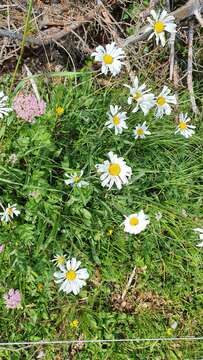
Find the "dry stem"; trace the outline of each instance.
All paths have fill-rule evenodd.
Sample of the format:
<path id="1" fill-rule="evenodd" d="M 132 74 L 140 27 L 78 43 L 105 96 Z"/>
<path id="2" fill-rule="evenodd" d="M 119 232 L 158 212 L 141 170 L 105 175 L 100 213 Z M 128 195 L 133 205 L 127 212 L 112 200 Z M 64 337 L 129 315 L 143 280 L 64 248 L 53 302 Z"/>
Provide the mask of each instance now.
<path id="1" fill-rule="evenodd" d="M 136 268 L 137 270 L 136 266 L 135 266 L 130 276 L 127 284 L 122 294 L 122 295 L 121 297 L 123 301 L 125 297 L 129 288 L 130 288 L 132 282 L 134 278 L 136 273 Z"/>
<path id="2" fill-rule="evenodd" d="M 103 8 L 102 2 L 101 5 L 97 5 L 94 9 L 90 10 L 87 15 L 83 17 L 80 21 L 75 21 L 70 25 L 66 26 L 61 30 L 47 34 L 46 31 L 41 31 L 40 34 L 41 36 L 36 37 L 32 36 L 26 36 L 26 44 L 41 45 L 43 44 L 46 45 L 53 41 L 57 41 L 64 37 L 73 30 L 75 30 L 82 25 L 95 19 L 100 12 Z M 188 0 L 187 3 L 176 10 L 170 13 L 170 14 L 174 16 L 177 23 L 191 16 L 195 15 L 199 22 L 201 23 L 202 20 L 200 14 L 203 10 L 203 0 Z M 126 38 L 122 42 L 123 47 L 127 46 L 133 43 L 139 42 L 144 40 L 148 37 L 152 30 L 146 30 L 148 26 L 144 26 L 135 34 Z M 22 40 L 22 33 L 5 29 L 0 29 L 0 36 L 12 38 L 13 39 Z M 150 9 L 156 4 L 156 0 L 152 0 L 150 4 Z"/>
<path id="3" fill-rule="evenodd" d="M 197 8 L 194 12 L 194 14 L 196 18 L 201 26 L 202 28 L 203 26 L 203 18 L 202 18 L 200 13 L 198 9 Z"/>
<path id="4" fill-rule="evenodd" d="M 190 23 L 189 29 L 188 42 L 188 67 L 187 78 L 188 90 L 190 95 L 190 99 L 192 107 L 193 113 L 198 114 L 199 112 L 199 111 L 196 104 L 193 87 L 192 71 L 193 69 L 193 43 L 194 25 L 192 20 Z"/>
<path id="5" fill-rule="evenodd" d="M 174 76 L 174 66 L 175 52 L 175 48 L 174 43 L 175 45 L 175 38 L 176 34 L 175 32 L 171 34 L 170 43 L 170 74 L 169 79 L 172 80 Z"/>

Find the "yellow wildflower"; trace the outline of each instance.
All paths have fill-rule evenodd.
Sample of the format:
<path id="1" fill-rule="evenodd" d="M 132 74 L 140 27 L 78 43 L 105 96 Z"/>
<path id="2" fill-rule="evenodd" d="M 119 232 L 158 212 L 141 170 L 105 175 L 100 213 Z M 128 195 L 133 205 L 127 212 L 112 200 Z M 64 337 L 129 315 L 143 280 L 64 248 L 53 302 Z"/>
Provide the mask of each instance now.
<path id="1" fill-rule="evenodd" d="M 59 107 L 56 107 L 55 111 L 57 116 L 59 116 L 63 115 L 64 111 L 64 108 L 61 106 L 57 106 Z"/>
<path id="2" fill-rule="evenodd" d="M 70 327 L 73 328 L 77 328 L 79 324 L 79 321 L 76 319 L 70 322 Z"/>

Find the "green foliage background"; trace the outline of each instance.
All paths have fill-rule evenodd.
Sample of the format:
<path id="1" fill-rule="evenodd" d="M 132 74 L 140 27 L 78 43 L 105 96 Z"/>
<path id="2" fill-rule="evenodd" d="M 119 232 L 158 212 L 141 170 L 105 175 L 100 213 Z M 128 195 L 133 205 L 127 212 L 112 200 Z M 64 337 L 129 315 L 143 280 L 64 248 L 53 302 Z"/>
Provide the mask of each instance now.
<path id="1" fill-rule="evenodd" d="M 202 210 L 202 133 L 201 116 L 192 122 L 196 125 L 196 134 L 188 140 L 174 134 L 176 112 L 157 121 L 152 112 L 145 118 L 142 113 L 131 114 L 127 101 L 128 92 L 123 86 L 124 80 L 101 86 L 95 77 L 83 70 L 77 79 L 66 79 L 66 83 L 51 82 L 47 85 L 39 81 L 41 95 L 47 100 L 47 112 L 32 125 L 22 122 L 12 113 L 0 124 L 0 192 L 2 205 L 17 203 L 22 213 L 13 223 L 1 224 L 0 243 L 5 243 L 5 251 L 0 255 L 1 271 L 0 283 L 1 341 L 13 341 L 51 339 L 75 339 L 80 336 L 85 339 L 151 337 L 202 335 L 203 318 L 202 271 L 202 250 L 195 247 L 198 239 L 192 228 L 203 227 Z M 46 359 L 66 359 L 72 350 L 75 359 L 142 359 L 200 359 L 203 354 L 203 342 L 193 342 L 101 344 L 89 344 L 79 349 L 45 347 Z M 58 253 L 65 253 L 69 257 L 75 256 L 82 261 L 82 265 L 88 268 L 90 279 L 78 297 L 59 293 L 53 278 L 55 267 L 51 260 Z M 104 161 L 109 150 L 123 157 L 134 172 L 129 185 L 119 191 L 102 189 L 94 164 Z M 129 129 L 117 137 L 104 126 L 110 103 L 120 105 L 130 114 L 127 122 Z M 151 222 L 147 230 L 136 236 L 125 234 L 121 225 L 125 216 L 141 209 L 149 215 Z M 134 286 L 127 295 L 127 299 L 133 306 L 133 310 L 128 312 L 112 303 L 112 294 L 121 294 L 135 265 L 144 271 L 138 273 Z M 84 168 L 85 179 L 90 182 L 90 186 L 82 189 L 67 187 L 64 183 L 64 172 L 69 173 Z M 6 310 L 2 296 L 10 288 L 20 289 L 23 297 L 22 306 L 19 310 Z M 35 359 L 40 347 L 19 352 L 0 351 L 1 359 Z M 143 140 L 133 140 L 133 127 L 146 120 L 149 125 L 152 135 Z M 144 296 L 150 292 L 166 304 L 156 307 L 136 302 L 136 292 Z M 180 96 L 180 111 L 189 112 L 188 93 L 182 92 Z M 65 107 L 64 115 L 57 118 L 55 110 L 58 105 Z M 70 329 L 70 323 L 74 318 L 80 321 L 77 329 Z M 10 160 L 11 154 L 17 154 L 17 162 L 13 165 Z M 173 321 L 179 322 L 176 331 L 170 327 Z M 158 222 L 154 216 L 160 211 L 163 218 Z M 108 229 L 113 229 L 113 236 L 108 236 Z"/>

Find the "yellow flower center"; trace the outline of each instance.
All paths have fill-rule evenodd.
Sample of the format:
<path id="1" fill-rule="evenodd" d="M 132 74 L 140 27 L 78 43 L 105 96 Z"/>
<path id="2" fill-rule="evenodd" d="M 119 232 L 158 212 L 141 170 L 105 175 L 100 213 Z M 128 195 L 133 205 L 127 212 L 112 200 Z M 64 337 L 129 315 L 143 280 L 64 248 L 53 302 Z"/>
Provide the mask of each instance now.
<path id="1" fill-rule="evenodd" d="M 159 33 L 163 32 L 165 28 L 165 24 L 161 21 L 157 21 L 154 25 L 154 31 L 158 33 Z"/>
<path id="2" fill-rule="evenodd" d="M 142 98 L 142 93 L 139 91 L 138 91 L 133 95 L 133 99 L 137 101 L 141 98 Z"/>
<path id="3" fill-rule="evenodd" d="M 66 279 L 70 281 L 72 281 L 76 279 L 76 272 L 72 270 L 71 270 L 67 272 L 66 273 Z"/>
<path id="4" fill-rule="evenodd" d="M 131 226 L 135 226 L 138 225 L 139 221 L 138 218 L 134 217 L 133 216 L 130 220 L 130 224 Z"/>
<path id="5" fill-rule="evenodd" d="M 180 129 L 183 130 L 187 129 L 187 123 L 186 123 L 182 121 L 181 121 L 178 126 L 179 126 Z"/>
<path id="6" fill-rule="evenodd" d="M 137 131 L 137 135 L 140 136 L 144 134 L 144 132 L 142 128 L 138 128 Z"/>
<path id="7" fill-rule="evenodd" d="M 64 113 L 64 108 L 60 106 L 58 106 L 55 110 L 56 114 L 60 116 L 61 115 Z"/>
<path id="8" fill-rule="evenodd" d="M 63 265 L 65 262 L 65 257 L 63 256 L 58 256 L 57 260 L 56 260 L 58 265 Z"/>
<path id="9" fill-rule="evenodd" d="M 113 163 L 111 165 L 110 163 L 108 170 L 110 175 L 115 176 L 119 176 L 120 172 L 121 172 L 121 168 L 120 168 L 119 164 Z"/>
<path id="10" fill-rule="evenodd" d="M 161 106 L 165 105 L 166 103 L 165 97 L 161 96 L 159 98 L 158 96 L 157 103 L 160 107 Z"/>
<path id="11" fill-rule="evenodd" d="M 120 121 L 119 117 L 117 116 L 119 115 L 115 115 L 113 118 L 113 121 L 115 125 L 119 125 Z"/>
<path id="12" fill-rule="evenodd" d="M 103 60 L 106 65 L 109 65 L 113 63 L 113 57 L 111 55 L 107 54 L 106 53 L 103 57 Z"/>
<path id="13" fill-rule="evenodd" d="M 13 214 L 13 209 L 11 208 L 7 208 L 7 212 L 9 216 L 12 216 Z"/>
<path id="14" fill-rule="evenodd" d="M 75 176 L 73 179 L 74 183 L 78 183 L 80 181 L 80 177 L 79 176 Z"/>

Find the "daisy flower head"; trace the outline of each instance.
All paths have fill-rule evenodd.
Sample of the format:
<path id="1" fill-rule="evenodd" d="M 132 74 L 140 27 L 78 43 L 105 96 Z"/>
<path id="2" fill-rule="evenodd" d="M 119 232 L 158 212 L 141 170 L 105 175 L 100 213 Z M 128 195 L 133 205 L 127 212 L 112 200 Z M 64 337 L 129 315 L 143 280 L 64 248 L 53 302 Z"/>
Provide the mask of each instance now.
<path id="1" fill-rule="evenodd" d="M 1 120 L 5 115 L 6 117 L 11 110 L 12 112 L 12 109 L 7 107 L 6 102 L 7 104 L 8 97 L 4 95 L 3 91 L 0 91 L 0 116 Z"/>
<path id="2" fill-rule="evenodd" d="M 4 211 L 1 213 L 0 214 L 1 221 L 3 221 L 8 222 L 13 220 L 14 215 L 17 216 L 21 213 L 20 212 L 16 207 L 16 204 L 10 205 L 9 203 L 7 208 L 4 208 L 1 204 L 1 208 L 2 207 Z"/>
<path id="3" fill-rule="evenodd" d="M 80 291 L 81 288 L 85 285 L 86 285 L 86 281 L 84 281 L 90 277 L 86 268 L 79 269 L 81 262 L 76 260 L 76 258 L 72 258 L 65 263 L 65 265 L 59 265 L 59 267 L 60 271 L 54 273 L 55 282 L 61 285 L 58 291 L 62 291 L 68 294 L 69 293 L 73 292 L 74 295 L 77 295 Z"/>
<path id="4" fill-rule="evenodd" d="M 90 55 L 95 57 L 95 61 L 97 61 L 101 63 L 101 72 L 105 74 L 105 75 L 109 72 L 114 76 L 115 76 L 120 73 L 123 62 L 121 61 L 124 57 L 124 51 L 116 46 L 115 42 L 110 43 L 112 44 L 108 44 L 104 47 L 100 45 L 95 49 L 97 50 Z"/>
<path id="5" fill-rule="evenodd" d="M 103 164 L 97 164 L 96 167 L 97 171 L 101 174 L 100 178 L 102 187 L 108 187 L 108 189 L 111 189 L 114 183 L 119 190 L 123 187 L 122 186 L 127 184 L 128 182 L 128 178 L 130 178 L 132 174 L 132 170 L 131 167 L 127 166 L 126 163 L 122 157 L 118 157 L 115 153 L 114 155 L 112 151 L 108 153 L 109 160 L 104 161 Z"/>
<path id="6" fill-rule="evenodd" d="M 171 91 L 167 86 L 164 86 L 163 89 L 159 95 L 156 99 L 156 104 L 157 108 L 156 113 L 156 117 L 159 118 L 163 117 L 164 114 L 169 115 L 171 114 L 171 108 L 170 104 L 177 104 L 177 101 L 175 95 L 169 95 Z"/>
<path id="7" fill-rule="evenodd" d="M 20 305 L 21 299 L 21 295 L 19 291 L 19 290 L 10 289 L 8 292 L 9 293 L 4 294 L 3 298 L 4 298 L 6 304 L 6 308 L 14 309 L 18 307 Z"/>
<path id="8" fill-rule="evenodd" d="M 67 174 L 65 173 L 66 178 L 67 176 L 67 180 L 64 180 L 66 185 L 78 187 L 78 188 L 85 187 L 89 185 L 89 183 L 81 179 L 83 175 L 84 171 L 82 170 L 81 169 L 80 174 L 76 173 L 71 174 Z"/>
<path id="9" fill-rule="evenodd" d="M 116 105 L 114 106 L 110 105 L 110 110 L 107 114 L 109 118 L 109 119 L 105 124 L 109 129 L 114 128 L 115 130 L 115 135 L 121 134 L 123 130 L 128 128 L 125 121 L 127 119 L 126 112 L 121 112 L 121 107 L 119 107 Z"/>
<path id="10" fill-rule="evenodd" d="M 137 76 L 136 76 L 133 82 L 132 86 L 126 85 L 125 86 L 129 88 L 130 92 L 130 96 L 128 98 L 128 104 L 130 105 L 135 102 L 136 104 L 135 108 L 132 111 L 133 113 L 138 111 L 140 109 L 139 108 L 143 111 L 144 115 L 147 115 L 150 109 L 154 106 L 155 102 L 155 98 L 153 93 L 150 92 L 150 89 L 147 89 L 145 84 L 139 85 L 139 81 Z"/>
<path id="11" fill-rule="evenodd" d="M 176 32 L 176 25 L 174 22 L 174 16 L 168 14 L 166 10 L 156 12 L 153 9 L 150 13 L 152 17 L 148 17 L 149 26 L 147 26 L 146 31 L 152 30 L 152 35 L 151 33 L 148 39 L 151 39 L 154 35 L 156 38 L 156 44 L 158 45 L 160 40 L 162 47 L 164 47 L 166 42 L 165 37 L 165 32 L 174 33 Z"/>
<path id="12" fill-rule="evenodd" d="M 179 133 L 186 138 L 188 138 L 192 136 L 195 132 L 196 131 L 192 130 L 196 128 L 196 126 L 187 124 L 190 122 L 190 118 L 185 114 L 181 113 L 179 116 L 179 122 L 176 129 L 175 134 Z"/>
<path id="13" fill-rule="evenodd" d="M 145 121 L 142 125 L 138 124 L 134 130 L 134 135 L 135 139 L 141 138 L 142 139 L 146 137 L 146 135 L 150 135 L 151 133 L 152 132 L 148 131 L 148 125 L 147 127 L 146 123 Z"/>
<path id="14" fill-rule="evenodd" d="M 124 231 L 128 233 L 136 235 L 137 234 L 144 230 L 150 222 L 148 219 L 148 216 L 144 214 L 143 210 L 140 211 L 140 212 L 129 215 L 131 216 L 126 216 L 126 218 L 123 224 L 124 224 Z"/>
<path id="15" fill-rule="evenodd" d="M 52 263 L 53 261 L 57 266 L 62 265 L 64 265 L 66 261 L 66 259 L 64 255 L 58 255 L 58 254 L 52 259 Z"/>
<path id="16" fill-rule="evenodd" d="M 203 247 L 203 229 L 201 228 L 196 228 L 192 230 L 194 230 L 194 231 L 199 233 L 199 237 L 201 241 L 202 239 L 202 241 L 195 246 L 202 248 Z"/>

